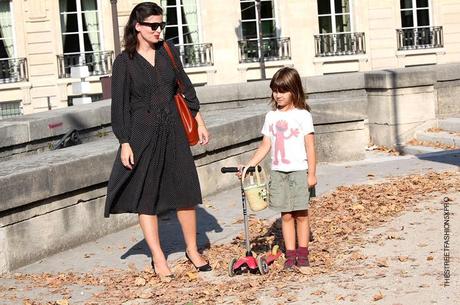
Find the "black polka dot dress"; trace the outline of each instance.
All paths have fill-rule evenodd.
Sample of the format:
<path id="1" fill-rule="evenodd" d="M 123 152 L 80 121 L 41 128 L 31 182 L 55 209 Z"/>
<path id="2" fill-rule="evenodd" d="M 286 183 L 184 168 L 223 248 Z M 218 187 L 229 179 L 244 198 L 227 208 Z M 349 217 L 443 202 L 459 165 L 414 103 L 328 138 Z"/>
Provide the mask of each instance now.
<path id="1" fill-rule="evenodd" d="M 117 56 L 113 64 L 112 83 L 112 104 L 111 111 L 113 131 L 120 143 L 129 143 L 134 153 L 134 166 L 132 170 L 127 169 L 122 165 L 120 157 L 121 145 L 118 151 L 109 180 L 104 217 L 118 213 L 135 213 L 153 215 L 173 209 L 191 207 L 202 203 L 201 191 L 193 157 L 173 98 L 176 92 L 176 76 L 171 61 L 163 47 L 163 42 L 159 42 L 156 46 L 155 66 L 151 65 L 144 57 L 137 53 L 131 58 L 124 52 Z M 179 66 L 179 77 L 184 84 L 184 94 L 191 110 L 194 115 L 199 111 L 199 103 L 195 91 L 188 77 L 183 70 L 177 49 L 173 45 L 169 44 L 174 54 L 176 62 Z"/>

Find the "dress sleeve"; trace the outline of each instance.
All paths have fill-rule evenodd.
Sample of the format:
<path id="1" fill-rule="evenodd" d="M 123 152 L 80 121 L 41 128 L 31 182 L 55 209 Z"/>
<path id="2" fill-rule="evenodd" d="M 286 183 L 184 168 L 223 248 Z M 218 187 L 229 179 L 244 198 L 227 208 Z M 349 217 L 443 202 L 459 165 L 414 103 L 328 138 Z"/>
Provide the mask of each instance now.
<path id="1" fill-rule="evenodd" d="M 128 71 L 128 58 L 127 54 L 121 53 L 115 60 L 113 65 L 112 72 L 111 88 L 112 96 L 111 113 L 112 129 L 120 144 L 129 142 L 131 131 L 131 118 L 129 101 L 130 97 L 130 90 L 129 85 L 130 83 Z"/>
<path id="2" fill-rule="evenodd" d="M 184 91 L 183 93 L 188 104 L 188 106 L 194 117 L 200 109 L 200 103 L 196 94 L 196 92 L 188 76 L 185 72 L 181 61 L 178 48 L 169 42 L 164 42 L 167 43 L 172 51 L 178 68 L 179 76 L 180 81 L 184 84 Z"/>

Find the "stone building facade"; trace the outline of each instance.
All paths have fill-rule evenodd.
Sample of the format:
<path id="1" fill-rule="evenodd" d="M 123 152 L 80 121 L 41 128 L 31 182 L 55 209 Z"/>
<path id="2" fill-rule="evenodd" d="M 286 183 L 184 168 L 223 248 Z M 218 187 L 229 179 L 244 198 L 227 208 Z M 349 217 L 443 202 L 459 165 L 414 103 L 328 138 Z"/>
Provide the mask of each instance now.
<path id="1" fill-rule="evenodd" d="M 262 78 L 259 59 L 263 52 L 267 78 L 281 67 L 290 66 L 297 68 L 302 76 L 362 71 L 456 62 L 460 60 L 460 0 L 261 0 L 261 30 L 257 22 L 256 0 L 160 0 L 160 5 L 165 9 L 167 25 L 164 35 L 180 47 L 184 64 L 195 85 L 225 84 L 251 81 Z M 0 0 L 0 118 L 71 106 L 81 96 L 91 97 L 94 102 L 102 96 L 101 77 L 109 75 L 115 54 L 113 33 L 112 4 L 117 1 L 117 19 L 121 36 L 130 11 L 139 1 L 117 0 Z M 71 74 L 71 66 L 87 66 L 89 75 L 83 79 Z M 258 45 L 259 31 L 263 33 L 262 49 Z"/>

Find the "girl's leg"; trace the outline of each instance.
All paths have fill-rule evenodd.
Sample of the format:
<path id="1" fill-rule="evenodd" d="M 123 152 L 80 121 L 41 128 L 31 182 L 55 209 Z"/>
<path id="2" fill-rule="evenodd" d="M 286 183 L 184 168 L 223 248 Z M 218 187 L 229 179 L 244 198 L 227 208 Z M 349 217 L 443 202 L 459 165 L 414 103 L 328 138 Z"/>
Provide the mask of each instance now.
<path id="1" fill-rule="evenodd" d="M 183 208 L 177 210 L 177 216 L 182 228 L 184 238 L 186 246 L 186 253 L 194 265 L 198 267 L 207 264 L 207 262 L 201 255 L 198 251 L 197 245 L 197 241 L 196 218 L 196 213 L 195 206 L 191 208 Z"/>
<path id="2" fill-rule="evenodd" d="M 308 210 L 303 210 L 294 212 L 294 216 L 296 220 L 297 238 L 298 243 L 298 247 L 296 251 L 297 261 L 297 266 L 301 267 L 305 267 L 310 266 L 308 256 L 309 252 L 308 251 L 308 245 L 310 233 Z"/>
<path id="3" fill-rule="evenodd" d="M 309 223 L 308 210 L 302 210 L 298 211 L 294 211 L 294 217 L 296 221 L 296 229 L 298 246 L 301 247 L 308 247 L 309 238 L 310 234 L 310 228 Z"/>
<path id="4" fill-rule="evenodd" d="M 158 228 L 158 219 L 156 215 L 151 215 L 139 214 L 139 222 L 143 232 L 145 239 L 150 250 L 152 255 L 152 259 L 154 263 L 156 273 L 161 276 L 170 275 L 171 271 L 168 266 L 167 262 L 162 249 L 160 243 Z"/>
<path id="5" fill-rule="evenodd" d="M 295 221 L 292 212 L 281 212 L 282 226 L 282 231 L 286 250 L 285 254 L 286 260 L 283 266 L 287 269 L 293 267 L 296 263 L 295 237 Z"/>
<path id="6" fill-rule="evenodd" d="M 286 250 L 295 250 L 296 246 L 295 231 L 295 220 L 292 212 L 283 212 L 281 213 L 282 225 L 282 231 Z"/>

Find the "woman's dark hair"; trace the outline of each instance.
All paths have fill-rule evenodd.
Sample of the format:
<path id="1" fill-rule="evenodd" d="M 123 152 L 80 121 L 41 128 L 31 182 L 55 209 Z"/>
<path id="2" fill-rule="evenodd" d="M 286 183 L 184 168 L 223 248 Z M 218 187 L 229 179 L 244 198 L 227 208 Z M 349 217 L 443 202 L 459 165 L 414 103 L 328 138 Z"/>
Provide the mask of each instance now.
<path id="1" fill-rule="evenodd" d="M 148 17 L 153 15 L 157 16 L 159 15 L 163 15 L 163 9 L 155 3 L 151 2 L 143 2 L 136 5 L 131 12 L 127 23 L 124 29 L 124 38 L 123 38 L 125 50 L 128 54 L 130 58 L 132 58 L 136 50 L 138 42 L 137 37 L 137 32 L 135 28 L 136 23 L 144 21 Z"/>
<path id="2" fill-rule="evenodd" d="M 273 92 L 279 92 L 281 93 L 290 92 L 292 96 L 294 107 L 300 109 L 305 109 L 310 112 L 310 106 L 307 104 L 305 94 L 300 77 L 296 69 L 285 67 L 277 71 L 273 76 L 270 83 L 270 87 Z M 277 110 L 277 104 L 272 93 L 271 99 L 271 103 L 273 110 Z"/>

